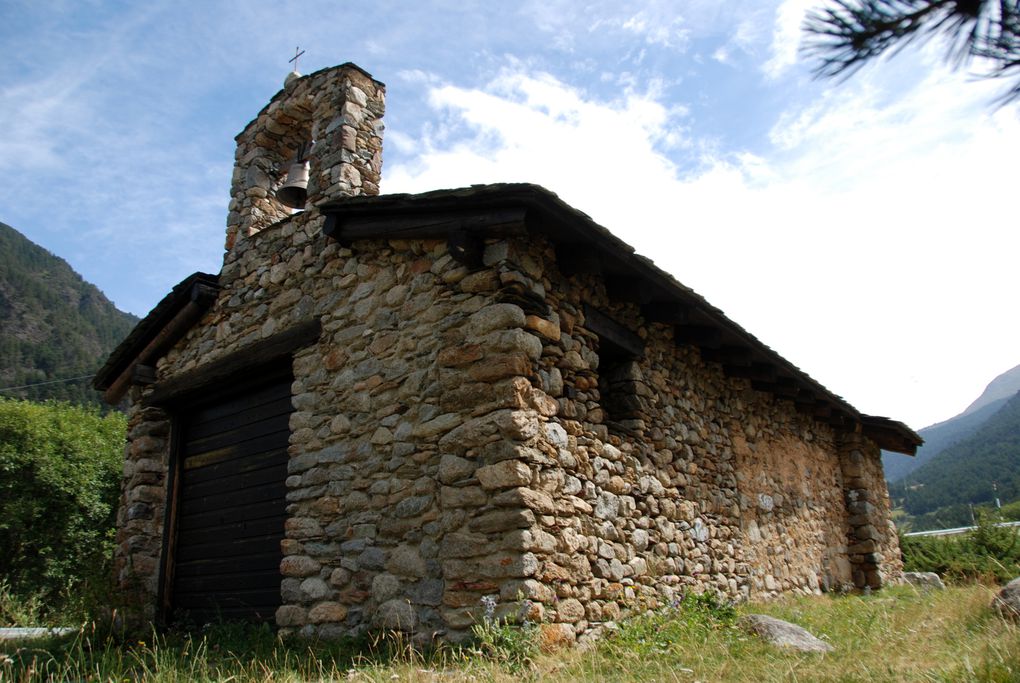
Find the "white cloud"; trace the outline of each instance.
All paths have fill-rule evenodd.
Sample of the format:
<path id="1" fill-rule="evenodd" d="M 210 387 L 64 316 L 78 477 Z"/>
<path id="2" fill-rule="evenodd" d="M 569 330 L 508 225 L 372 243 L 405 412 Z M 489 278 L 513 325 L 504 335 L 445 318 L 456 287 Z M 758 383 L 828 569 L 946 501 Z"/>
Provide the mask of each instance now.
<path id="1" fill-rule="evenodd" d="M 417 191 L 483 182 L 526 181 L 544 185 L 615 232 L 801 367 L 866 412 L 892 415 L 919 427 L 955 413 L 962 398 L 981 391 L 979 384 L 1017 363 L 1019 324 L 1011 314 L 1015 258 L 1020 242 L 1006 197 L 1012 196 L 1012 158 L 1002 152 L 1020 146 L 1020 125 L 1010 110 L 989 115 L 962 77 L 938 73 L 892 102 L 884 102 L 871 81 L 829 93 L 820 101 L 782 116 L 773 131 L 774 149 L 766 155 L 712 152 L 686 129 L 683 156 L 700 152 L 701 171 L 685 176 L 661 140 L 689 123 L 652 95 L 629 93 L 617 100 L 600 101 L 550 76 L 506 72 L 482 89 L 435 86 L 429 103 L 444 119 L 444 130 L 427 133 L 415 163 L 388 169 L 384 191 Z"/>
<path id="2" fill-rule="evenodd" d="M 591 34 L 604 33 L 638 37 L 646 44 L 682 51 L 688 47 L 692 32 L 683 13 L 697 11 L 696 3 L 678 3 L 667 0 L 646 0 L 642 2 L 620 3 L 613 0 L 594 0 L 587 2 L 578 2 L 574 0 L 535 0 L 524 3 L 521 11 L 532 20 L 539 29 L 554 36 L 556 47 L 572 52 L 580 41 L 590 39 Z"/>
<path id="3" fill-rule="evenodd" d="M 797 54 L 801 38 L 803 20 L 807 10 L 819 4 L 819 0 L 784 0 L 776 10 L 775 14 L 770 59 L 763 64 L 763 70 L 769 78 L 777 78 L 797 61 Z"/>
<path id="4" fill-rule="evenodd" d="M 690 30 L 686 28 L 684 20 L 682 16 L 664 13 L 660 11 L 652 12 L 645 10 L 632 15 L 625 20 L 620 26 L 624 30 L 636 34 L 649 44 L 678 49 L 685 49 L 690 41 Z"/>
<path id="5" fill-rule="evenodd" d="M 411 191 L 484 182 L 528 181 L 544 184 L 567 197 L 584 198 L 593 187 L 617 187 L 619 192 L 634 192 L 628 169 L 658 168 L 662 177 L 672 177 L 672 162 L 653 148 L 657 140 L 668 146 L 681 145 L 683 109 L 669 109 L 649 94 L 628 93 L 615 102 L 603 103 L 588 101 L 582 93 L 545 74 L 527 74 L 509 69 L 482 89 L 468 89 L 448 85 L 432 89 L 429 102 L 442 116 L 445 126 L 424 130 L 420 144 L 423 151 L 415 163 L 388 169 L 383 182 L 385 192 Z"/>

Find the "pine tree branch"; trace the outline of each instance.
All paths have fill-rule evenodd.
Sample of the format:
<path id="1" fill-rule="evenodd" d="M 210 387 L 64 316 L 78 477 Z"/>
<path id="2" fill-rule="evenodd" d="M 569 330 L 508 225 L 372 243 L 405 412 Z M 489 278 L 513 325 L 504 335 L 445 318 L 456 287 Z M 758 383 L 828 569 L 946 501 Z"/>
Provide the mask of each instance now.
<path id="1" fill-rule="evenodd" d="M 929 39 L 937 34 L 948 38 L 947 60 L 959 69 L 975 57 L 990 63 L 981 77 L 994 78 L 1014 78 L 1018 80 L 1002 97 L 1003 103 L 1020 99 L 1020 11 L 1015 0 L 861 0 L 834 0 L 829 6 L 808 12 L 803 26 L 806 36 L 801 52 L 818 62 L 813 71 L 817 77 L 849 77 L 865 64 L 885 54 L 892 54 L 918 39 Z"/>

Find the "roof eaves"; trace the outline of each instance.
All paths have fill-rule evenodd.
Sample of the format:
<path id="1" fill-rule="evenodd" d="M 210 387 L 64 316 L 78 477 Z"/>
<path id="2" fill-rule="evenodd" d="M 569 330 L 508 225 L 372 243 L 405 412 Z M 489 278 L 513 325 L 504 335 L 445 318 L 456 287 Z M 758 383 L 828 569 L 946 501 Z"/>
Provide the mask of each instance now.
<path id="1" fill-rule="evenodd" d="M 203 285 L 218 289 L 218 276 L 200 272 L 196 272 L 177 284 L 144 318 L 140 320 L 129 334 L 113 351 L 93 379 L 92 386 L 99 391 L 106 391 L 122 372 L 127 369 L 139 354 L 193 297 L 193 291 L 196 285 Z"/>

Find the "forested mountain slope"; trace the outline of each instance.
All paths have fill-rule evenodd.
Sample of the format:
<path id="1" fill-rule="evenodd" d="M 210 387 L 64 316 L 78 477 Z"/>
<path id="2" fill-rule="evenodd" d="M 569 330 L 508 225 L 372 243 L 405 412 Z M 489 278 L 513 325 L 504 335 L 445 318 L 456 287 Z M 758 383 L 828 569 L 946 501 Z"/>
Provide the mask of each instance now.
<path id="1" fill-rule="evenodd" d="M 1020 392 L 1009 400 L 971 436 L 943 450 L 926 464 L 911 473 L 907 488 L 895 485 L 890 487 L 891 493 L 910 515 L 920 515 L 953 505 L 992 504 L 997 496 L 1004 502 L 1020 499 Z"/>
<path id="2" fill-rule="evenodd" d="M 34 400 L 53 398 L 81 403 L 99 403 L 98 394 L 90 387 L 90 377 L 113 348 L 128 334 L 138 319 L 117 309 L 95 286 L 84 281 L 65 261 L 32 242 L 8 225 L 0 223 L 0 390 L 0 396 L 26 398 Z M 73 382 L 54 381 L 81 377 Z M 22 385 L 38 385 L 21 389 Z"/>

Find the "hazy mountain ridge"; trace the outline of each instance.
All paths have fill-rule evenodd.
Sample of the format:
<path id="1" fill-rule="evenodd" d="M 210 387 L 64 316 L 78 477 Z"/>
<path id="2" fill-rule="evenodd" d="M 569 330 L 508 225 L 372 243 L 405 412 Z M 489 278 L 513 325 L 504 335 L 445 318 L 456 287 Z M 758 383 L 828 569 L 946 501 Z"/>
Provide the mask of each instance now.
<path id="1" fill-rule="evenodd" d="M 90 375 L 100 366 L 107 355 L 128 333 L 138 321 L 136 317 L 118 310 L 98 288 L 82 279 L 65 261 L 32 242 L 8 225 L 0 222 L 0 389 Z M 0 396 L 38 399 L 55 398 L 82 403 L 98 403 L 98 395 L 85 379 L 0 392 Z"/>
<path id="2" fill-rule="evenodd" d="M 993 379 L 987 386 L 983 392 L 959 417 L 968 415 L 990 404 L 997 402 L 1002 403 L 1014 396 L 1020 389 L 1020 364 Z"/>

